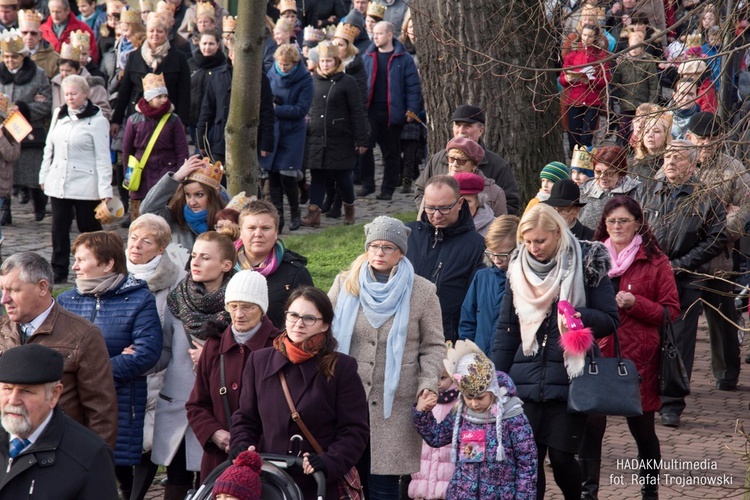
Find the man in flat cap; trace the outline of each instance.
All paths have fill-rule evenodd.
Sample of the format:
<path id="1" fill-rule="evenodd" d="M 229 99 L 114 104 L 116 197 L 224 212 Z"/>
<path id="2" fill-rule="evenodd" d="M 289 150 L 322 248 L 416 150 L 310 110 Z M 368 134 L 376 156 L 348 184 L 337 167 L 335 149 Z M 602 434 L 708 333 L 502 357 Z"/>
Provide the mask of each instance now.
<path id="1" fill-rule="evenodd" d="M 98 435 L 66 416 L 57 404 L 63 392 L 63 357 L 59 352 L 39 344 L 26 344 L 6 351 L 0 358 L 0 411 L 3 430 L 0 434 L 0 457 L 2 461 L 0 472 L 0 497 L 11 499 L 27 498 L 57 500 L 116 499 L 118 495 L 115 476 L 112 450 Z"/>
<path id="2" fill-rule="evenodd" d="M 6 315 L 0 317 L 0 360 L 10 348 L 25 344 L 39 344 L 49 346 L 62 354 L 65 359 L 60 405 L 65 414 L 95 432 L 114 448 L 118 424 L 116 395 L 109 354 L 101 331 L 89 321 L 63 309 L 52 297 L 53 272 L 47 260 L 33 252 L 19 252 L 6 259 L 0 267 L 0 287 L 2 291 L 0 302 L 6 309 Z"/>
<path id="3" fill-rule="evenodd" d="M 453 137 L 463 137 L 471 139 L 481 145 L 485 151 L 484 159 L 479 163 L 478 167 L 487 178 L 494 179 L 497 185 L 503 189 L 505 193 L 508 214 L 514 215 L 520 212 L 520 197 L 519 190 L 510 165 L 502 157 L 488 149 L 481 139 L 485 129 L 486 116 L 483 109 L 474 105 L 463 104 L 456 108 L 451 119 Z M 415 203 L 419 208 L 424 192 L 424 188 L 428 179 L 434 176 L 448 174 L 449 170 L 446 150 L 440 150 L 430 157 L 424 169 L 415 183 Z"/>
<path id="4" fill-rule="evenodd" d="M 733 280 L 736 276 L 733 259 L 735 245 L 743 234 L 745 222 L 750 219 L 750 176 L 742 162 L 724 152 L 725 137 L 724 128 L 719 118 L 712 113 L 700 112 L 693 115 L 688 124 L 687 139 L 699 148 L 698 164 L 696 174 L 703 188 L 719 196 L 726 207 L 727 242 L 725 251 L 709 263 L 708 274 L 718 277 L 701 281 L 702 298 L 707 304 L 704 308 L 709 334 L 711 349 L 711 366 L 718 390 L 736 390 L 740 369 L 740 347 L 737 332 L 738 312 L 734 304 L 734 285 Z"/>

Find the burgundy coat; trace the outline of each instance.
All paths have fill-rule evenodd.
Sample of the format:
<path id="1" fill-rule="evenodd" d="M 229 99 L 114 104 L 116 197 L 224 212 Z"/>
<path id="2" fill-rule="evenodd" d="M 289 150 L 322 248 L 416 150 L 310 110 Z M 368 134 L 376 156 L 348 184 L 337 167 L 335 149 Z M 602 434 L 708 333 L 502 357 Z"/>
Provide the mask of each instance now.
<path id="1" fill-rule="evenodd" d="M 190 155 L 184 127 L 179 117 L 171 110 L 172 114 L 165 124 L 154 146 L 143 171 L 140 185 L 138 190 L 130 193 L 130 199 L 143 200 L 149 191 L 167 172 L 176 172 Z M 147 117 L 140 112 L 131 115 L 127 120 L 123 140 L 123 169 L 127 170 L 128 157 L 132 155 L 139 159 L 143 157 L 145 150 L 160 119 Z"/>
<path id="2" fill-rule="evenodd" d="M 619 291 L 631 291 L 636 298 L 634 306 L 627 310 L 618 307 L 621 322 L 617 331 L 623 355 L 634 362 L 642 378 L 641 391 L 643 412 L 657 411 L 661 408 L 661 403 L 658 392 L 658 376 L 660 360 L 660 339 L 659 328 L 662 323 L 663 307 L 667 307 L 673 322 L 678 316 L 680 311 L 678 294 L 673 273 L 667 257 L 664 254 L 648 259 L 642 247 L 627 271 L 621 276 Z M 604 356 L 614 356 L 614 344 L 612 335 L 598 341 Z"/>
<path id="3" fill-rule="evenodd" d="M 236 343 L 230 325 L 221 336 L 209 338 L 204 345 L 202 354 L 196 369 L 196 377 L 195 384 L 186 405 L 188 421 L 198 440 L 205 449 L 201 463 L 201 478 L 205 478 L 214 469 L 229 457 L 212 442 L 211 437 L 217 430 L 229 430 L 230 425 L 225 415 L 223 399 L 218 389 L 222 387 L 220 373 L 220 355 L 224 354 L 225 377 L 230 410 L 232 413 L 238 409 L 242 376 L 247 359 L 252 351 L 272 346 L 273 339 L 279 335 L 279 331 L 265 315 L 259 330 L 249 341 L 242 345 Z"/>
<path id="4" fill-rule="evenodd" d="M 239 410 L 232 415 L 231 447 L 255 445 L 259 452 L 286 454 L 289 448 L 289 437 L 303 434 L 297 424 L 292 421 L 291 413 L 283 393 L 278 373 L 283 370 L 295 405 L 306 426 L 325 452 L 321 456 L 327 468 L 327 499 L 337 498 L 335 482 L 358 462 L 365 448 L 369 435 L 367 402 L 355 359 L 339 353 L 334 376 L 329 380 L 317 370 L 318 356 L 298 365 L 293 364 L 273 347 L 251 352 L 243 376 Z M 305 498 L 314 498 L 315 484 L 311 477 L 295 471 L 291 474 L 300 487 Z M 301 452 L 315 452 L 306 439 L 299 447 Z"/>

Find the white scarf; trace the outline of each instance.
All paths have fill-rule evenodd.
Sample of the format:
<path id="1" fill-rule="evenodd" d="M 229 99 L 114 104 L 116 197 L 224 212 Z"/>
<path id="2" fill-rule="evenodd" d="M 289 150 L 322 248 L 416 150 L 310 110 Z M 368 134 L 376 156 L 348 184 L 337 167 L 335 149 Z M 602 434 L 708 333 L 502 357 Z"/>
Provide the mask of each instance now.
<path id="1" fill-rule="evenodd" d="M 162 258 L 163 254 L 159 254 L 150 261 L 144 264 L 134 264 L 128 258 L 127 265 L 128 272 L 132 274 L 137 279 L 147 281 L 153 276 Z"/>

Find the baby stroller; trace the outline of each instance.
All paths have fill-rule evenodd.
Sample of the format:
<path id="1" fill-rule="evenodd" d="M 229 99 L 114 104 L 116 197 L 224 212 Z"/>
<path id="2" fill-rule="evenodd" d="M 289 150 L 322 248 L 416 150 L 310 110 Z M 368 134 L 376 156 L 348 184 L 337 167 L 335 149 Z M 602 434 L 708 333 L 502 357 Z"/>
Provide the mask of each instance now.
<path id="1" fill-rule="evenodd" d="M 296 467 L 302 468 L 303 458 L 289 455 L 260 454 L 263 461 L 261 473 L 262 495 L 263 500 L 303 500 L 303 496 L 298 486 L 286 470 Z M 231 461 L 226 461 L 213 470 L 206 478 L 198 490 L 189 493 L 184 500 L 212 500 L 212 491 L 214 483 L 224 470 L 231 465 Z M 317 500 L 324 500 L 326 493 L 326 478 L 322 472 L 315 472 L 313 476 L 317 484 Z"/>

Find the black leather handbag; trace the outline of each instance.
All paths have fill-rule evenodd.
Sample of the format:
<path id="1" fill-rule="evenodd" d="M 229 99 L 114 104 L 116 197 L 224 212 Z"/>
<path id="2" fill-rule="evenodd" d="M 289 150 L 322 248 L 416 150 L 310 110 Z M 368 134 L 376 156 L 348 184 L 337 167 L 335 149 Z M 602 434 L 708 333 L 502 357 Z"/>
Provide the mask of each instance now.
<path id="1" fill-rule="evenodd" d="M 586 356 L 586 362 L 583 374 L 572 379 L 569 386 L 568 405 L 568 413 L 582 413 L 598 415 L 629 416 L 642 416 L 642 407 L 640 389 L 641 378 L 633 362 L 622 357 L 617 331 L 613 335 L 614 340 L 615 356 L 611 358 L 599 356 L 595 356 L 593 350 L 589 351 Z"/>
<path id="2" fill-rule="evenodd" d="M 661 350 L 659 374 L 659 392 L 660 396 L 675 398 L 681 398 L 690 394 L 690 379 L 680 354 L 676 347 L 672 322 L 668 310 L 664 307 L 663 322 L 660 333 L 661 335 Z"/>

